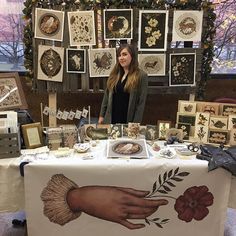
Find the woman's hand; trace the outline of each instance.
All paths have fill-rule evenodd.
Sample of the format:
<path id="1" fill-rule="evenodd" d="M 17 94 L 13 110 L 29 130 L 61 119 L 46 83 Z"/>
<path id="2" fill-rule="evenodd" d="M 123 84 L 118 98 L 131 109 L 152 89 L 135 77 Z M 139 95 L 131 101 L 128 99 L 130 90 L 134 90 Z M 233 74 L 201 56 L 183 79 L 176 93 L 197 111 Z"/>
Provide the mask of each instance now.
<path id="1" fill-rule="evenodd" d="M 128 219 L 144 219 L 152 214 L 157 210 L 159 206 L 168 204 L 168 201 L 163 199 L 157 200 L 145 199 L 144 197 L 150 192 L 146 191 L 142 191 L 129 188 L 125 188 L 108 186 L 86 186 L 79 188 L 75 189 L 68 192 L 67 197 L 67 202 L 69 206 L 72 211 L 81 211 L 86 213 L 90 215 L 101 219 L 118 223 L 130 229 L 138 229 L 146 226 L 143 224 L 135 224 L 128 221 Z"/>
<path id="2" fill-rule="evenodd" d="M 104 120 L 104 117 L 100 116 L 98 120 L 98 124 L 102 124 Z"/>

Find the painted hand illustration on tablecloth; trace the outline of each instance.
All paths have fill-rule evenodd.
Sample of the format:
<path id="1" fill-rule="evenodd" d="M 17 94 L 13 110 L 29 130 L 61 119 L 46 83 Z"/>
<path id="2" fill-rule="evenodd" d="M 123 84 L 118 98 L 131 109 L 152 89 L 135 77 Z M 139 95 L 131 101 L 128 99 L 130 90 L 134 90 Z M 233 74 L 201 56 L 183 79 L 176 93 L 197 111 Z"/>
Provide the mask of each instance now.
<path id="1" fill-rule="evenodd" d="M 63 226 L 67 223 L 79 217 L 82 212 L 99 219 L 109 221 L 120 224 L 129 229 L 140 229 L 150 225 L 155 225 L 161 228 L 171 220 L 167 218 L 162 219 L 159 217 L 150 218 L 159 208 L 169 204 L 174 199 L 174 208 L 179 219 L 188 223 L 194 220 L 201 221 L 210 213 L 208 207 L 212 205 L 214 197 L 207 186 L 193 186 L 186 189 L 182 195 L 175 197 L 169 194 L 176 185 L 189 175 L 189 172 L 180 172 L 179 168 L 168 170 L 163 174 L 159 174 L 158 178 L 154 183 L 151 191 L 147 191 L 114 186 L 86 186 L 80 187 L 62 174 L 57 174 L 52 176 L 47 185 L 43 190 L 41 194 L 41 199 L 44 203 L 44 207 L 43 211 L 45 216 L 52 222 Z M 134 219 L 144 220 L 143 222 L 137 223 L 130 222 Z"/>

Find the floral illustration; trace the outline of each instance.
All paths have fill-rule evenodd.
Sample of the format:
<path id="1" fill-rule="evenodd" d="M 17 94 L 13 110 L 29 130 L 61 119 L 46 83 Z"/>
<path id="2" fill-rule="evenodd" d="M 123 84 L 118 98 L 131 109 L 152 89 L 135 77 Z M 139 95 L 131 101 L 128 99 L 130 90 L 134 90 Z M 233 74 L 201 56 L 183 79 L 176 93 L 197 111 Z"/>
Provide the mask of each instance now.
<path id="1" fill-rule="evenodd" d="M 178 197 L 169 196 L 169 193 L 173 190 L 171 189 L 176 187 L 176 183 L 183 181 L 185 177 L 186 177 L 191 173 L 187 172 L 180 172 L 179 167 L 174 170 L 172 169 L 164 173 L 159 175 L 157 180 L 154 182 L 152 190 L 146 198 L 155 198 L 164 197 L 175 200 L 174 208 L 178 215 L 177 215 L 179 219 L 188 223 L 194 220 L 200 221 L 204 219 L 209 213 L 208 207 L 213 206 L 214 198 L 213 194 L 209 191 L 208 187 L 204 185 L 200 186 L 192 186 L 186 189 L 183 194 Z M 167 218 L 163 219 L 157 217 L 152 219 L 146 218 L 145 221 L 148 225 L 154 224 L 158 227 L 163 228 L 163 225 L 171 221 Z"/>
<path id="2" fill-rule="evenodd" d="M 231 114 L 236 114 L 236 106 L 230 105 L 224 105 L 223 107 L 223 111 L 222 115 L 225 116 L 227 116 Z"/>
<path id="3" fill-rule="evenodd" d="M 166 30 L 165 28 L 167 23 L 166 14 L 168 14 L 164 11 L 151 11 L 145 10 L 140 12 L 140 29 L 142 29 L 140 33 L 140 45 L 140 49 L 144 49 L 142 50 L 149 49 L 160 49 L 165 50 L 166 48 L 165 42 L 166 40 Z"/>
<path id="4" fill-rule="evenodd" d="M 195 56 L 197 55 L 193 54 L 189 53 L 190 54 L 172 54 L 170 55 L 171 65 L 171 71 L 170 82 L 170 86 L 182 86 L 187 85 L 185 86 L 195 85 Z"/>
<path id="5" fill-rule="evenodd" d="M 200 140 L 200 141 L 205 137 L 206 133 L 206 131 L 204 131 L 204 127 L 202 126 L 201 125 L 197 131 L 197 136 Z"/>
<path id="6" fill-rule="evenodd" d="M 227 141 L 227 132 L 220 132 L 214 131 L 210 131 L 209 138 L 209 142 L 214 143 L 221 144 L 225 144 Z"/>
<path id="7" fill-rule="evenodd" d="M 203 125 L 203 126 L 207 125 L 208 121 L 208 119 L 204 114 L 200 113 L 198 117 L 197 125 L 198 124 L 199 125 Z"/>

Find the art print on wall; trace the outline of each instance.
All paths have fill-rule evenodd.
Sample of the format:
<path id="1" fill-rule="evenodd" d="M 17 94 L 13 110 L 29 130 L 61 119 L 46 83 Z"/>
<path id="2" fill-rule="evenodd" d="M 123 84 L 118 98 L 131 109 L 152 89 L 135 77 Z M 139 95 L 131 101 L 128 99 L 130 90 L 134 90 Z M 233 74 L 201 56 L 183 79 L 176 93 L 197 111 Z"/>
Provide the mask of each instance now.
<path id="1" fill-rule="evenodd" d="M 228 120 L 227 117 L 215 116 L 210 116 L 209 128 L 214 129 L 225 129 L 223 130 L 227 129 L 228 125 L 226 124 L 228 124 Z"/>
<path id="2" fill-rule="evenodd" d="M 48 40 L 63 41 L 64 21 L 64 13 L 63 11 L 59 11 L 48 9 L 36 8 L 35 13 L 35 38 L 45 39 Z"/>
<path id="3" fill-rule="evenodd" d="M 66 49 L 66 60 L 67 72 L 70 73 L 85 73 L 86 71 L 86 50 L 84 49 Z"/>
<path id="4" fill-rule="evenodd" d="M 203 16 L 203 11 L 183 10 L 176 10 L 175 12 L 174 10 L 173 24 L 172 41 L 201 41 L 202 28 Z"/>
<path id="5" fill-rule="evenodd" d="M 225 130 L 226 131 L 220 130 L 211 130 L 210 128 L 209 133 L 208 141 L 209 143 L 218 144 L 226 144 L 228 139 L 228 129 L 227 131 Z"/>
<path id="6" fill-rule="evenodd" d="M 21 83 L 18 73 L 0 73 L 0 110 L 4 110 L 19 109 L 26 109 L 28 108 L 24 94 Z"/>
<path id="7" fill-rule="evenodd" d="M 162 10 L 140 10 L 139 13 L 139 32 L 138 49 L 141 51 L 165 51 L 166 49 L 167 43 L 168 21 L 168 11 Z"/>
<path id="8" fill-rule="evenodd" d="M 166 59 L 166 55 L 164 54 L 139 54 L 138 57 L 140 68 L 148 74 L 148 76 L 160 76 L 165 75 Z"/>
<path id="9" fill-rule="evenodd" d="M 44 80 L 56 82 L 62 82 L 63 76 L 63 67 L 64 61 L 63 63 L 64 57 L 64 48 L 51 46 L 39 45 L 38 48 L 38 77 L 37 75 L 38 80 Z"/>
<path id="10" fill-rule="evenodd" d="M 196 61 L 196 54 L 194 53 L 178 53 L 174 54 L 170 54 L 170 71 L 169 82 L 169 86 L 195 86 L 195 81 Z"/>
<path id="11" fill-rule="evenodd" d="M 114 48 L 102 48 L 100 49 L 90 49 L 88 50 L 89 56 L 89 67 L 90 77 L 104 77 L 109 76 L 112 70 L 115 65 L 116 61 L 116 49 Z"/>
<path id="12" fill-rule="evenodd" d="M 68 21 L 69 27 L 70 45 L 72 46 L 84 46 L 95 45 L 96 43 L 95 28 L 94 15 L 94 11 L 75 11 L 71 12 L 68 12 Z"/>
<path id="13" fill-rule="evenodd" d="M 178 111 L 181 113 L 195 114 L 196 112 L 196 104 L 197 106 L 196 102 L 187 101 L 183 101 L 179 100 L 178 103 Z"/>
<path id="14" fill-rule="evenodd" d="M 116 39 L 132 39 L 133 37 L 133 10 L 131 9 L 107 9 L 105 10 L 104 11 L 104 38 L 105 40 Z"/>

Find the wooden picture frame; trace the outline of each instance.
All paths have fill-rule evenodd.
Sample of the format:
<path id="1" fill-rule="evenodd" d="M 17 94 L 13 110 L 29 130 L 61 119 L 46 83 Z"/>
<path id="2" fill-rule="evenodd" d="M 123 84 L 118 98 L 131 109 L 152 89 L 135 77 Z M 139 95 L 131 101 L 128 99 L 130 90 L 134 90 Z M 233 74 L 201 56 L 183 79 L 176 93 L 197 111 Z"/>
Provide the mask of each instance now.
<path id="1" fill-rule="evenodd" d="M 158 138 L 162 140 L 163 138 L 165 141 L 166 137 L 166 134 L 167 130 L 171 128 L 171 121 L 165 120 L 158 120 L 157 122 Z"/>
<path id="2" fill-rule="evenodd" d="M 77 49 L 67 48 L 66 51 L 66 63 L 67 73 L 85 73 L 86 71 L 86 50 L 84 49 Z"/>
<path id="3" fill-rule="evenodd" d="M 164 10 L 140 10 L 139 13 L 139 34 L 138 47 L 139 51 L 166 51 L 167 45 L 168 20 L 168 11 Z"/>
<path id="4" fill-rule="evenodd" d="M 21 126 L 22 128 L 22 132 L 25 145 L 27 149 L 30 149 L 39 147 L 43 146 L 42 129 L 42 127 L 40 123 L 38 122 L 35 123 L 27 124 Z"/>
<path id="5" fill-rule="evenodd" d="M 0 73 L 0 110 L 4 110 L 23 109 L 28 109 L 28 105 L 27 105 L 26 101 L 18 73 L 14 72 L 16 73 Z"/>
<path id="6" fill-rule="evenodd" d="M 104 11 L 103 17 L 104 27 L 104 39 L 107 40 L 127 40 L 127 39 L 131 40 L 133 37 L 133 9 L 107 9 L 105 10 Z"/>
<path id="7" fill-rule="evenodd" d="M 63 41 L 64 21 L 64 11 L 61 11 L 49 9 L 36 8 L 35 11 L 35 38 L 37 38 L 47 40 L 59 41 Z"/>

